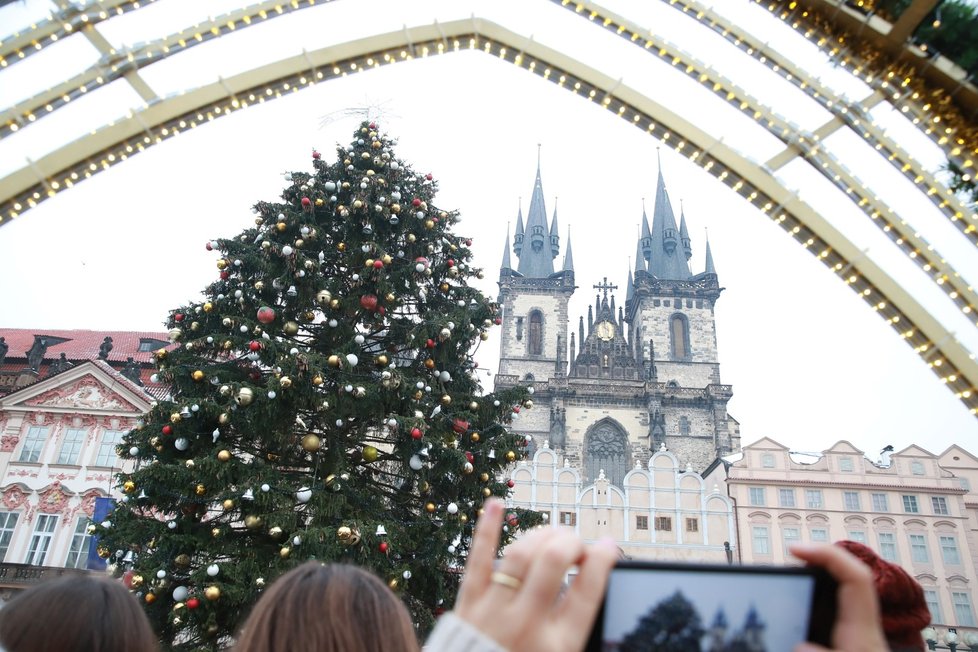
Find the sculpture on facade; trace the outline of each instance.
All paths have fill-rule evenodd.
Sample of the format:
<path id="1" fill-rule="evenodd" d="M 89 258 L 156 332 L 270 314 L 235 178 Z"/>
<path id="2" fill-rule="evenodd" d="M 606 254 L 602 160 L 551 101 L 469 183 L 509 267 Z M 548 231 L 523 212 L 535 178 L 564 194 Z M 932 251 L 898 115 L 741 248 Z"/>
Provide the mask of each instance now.
<path id="1" fill-rule="evenodd" d="M 108 356 L 113 347 L 112 341 L 112 337 L 106 336 L 104 339 L 102 344 L 100 345 L 98 357 L 103 360 L 108 360 Z"/>

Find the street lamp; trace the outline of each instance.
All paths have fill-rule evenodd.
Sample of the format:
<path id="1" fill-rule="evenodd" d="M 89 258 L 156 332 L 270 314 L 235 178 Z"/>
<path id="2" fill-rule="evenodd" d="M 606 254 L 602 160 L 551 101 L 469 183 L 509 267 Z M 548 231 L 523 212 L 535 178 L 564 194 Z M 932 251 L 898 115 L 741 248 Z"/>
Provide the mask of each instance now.
<path id="1" fill-rule="evenodd" d="M 978 652 L 978 632 L 969 631 L 959 636 L 956 630 L 950 628 L 942 634 L 937 631 L 934 627 L 927 627 L 921 632 L 927 644 L 929 650 L 948 650 L 955 651 L 959 649 L 974 652 Z"/>

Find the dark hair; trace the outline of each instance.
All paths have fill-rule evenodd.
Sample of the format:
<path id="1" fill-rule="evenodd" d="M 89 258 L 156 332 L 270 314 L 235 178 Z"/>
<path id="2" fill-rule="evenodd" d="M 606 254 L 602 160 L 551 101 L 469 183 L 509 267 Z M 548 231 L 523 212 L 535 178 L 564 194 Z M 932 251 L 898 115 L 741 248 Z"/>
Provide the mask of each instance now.
<path id="1" fill-rule="evenodd" d="M 364 652 L 418 652 L 419 647 L 410 616 L 404 604 L 382 581 L 367 571 L 353 565 L 309 561 L 279 577 L 254 606 L 240 633 L 234 652 L 294 652 L 305 650 L 320 652 L 339 652 L 353 650 Z"/>
<path id="2" fill-rule="evenodd" d="M 17 595 L 0 610 L 0 643 L 7 652 L 32 652 L 40 650 L 56 650 L 70 652 L 152 652 L 158 649 L 156 637 L 137 599 L 119 582 L 107 578 L 85 575 L 72 575 L 44 582 L 28 589 Z"/>

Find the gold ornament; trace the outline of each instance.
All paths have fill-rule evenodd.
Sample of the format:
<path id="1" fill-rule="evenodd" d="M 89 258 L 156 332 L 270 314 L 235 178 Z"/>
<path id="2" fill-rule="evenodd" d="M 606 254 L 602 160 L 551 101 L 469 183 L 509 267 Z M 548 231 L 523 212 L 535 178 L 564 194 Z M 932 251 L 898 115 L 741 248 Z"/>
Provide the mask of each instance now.
<path id="1" fill-rule="evenodd" d="M 263 290 L 264 288 L 264 282 L 259 280 L 254 283 L 254 289 L 259 292 Z"/>
<path id="2" fill-rule="evenodd" d="M 435 362 L 433 359 L 429 358 L 424 361 L 424 363 L 425 367 L 430 370 L 434 368 L 435 366 Z"/>
<path id="3" fill-rule="evenodd" d="M 361 536 L 359 531 L 356 527 L 352 528 L 347 526 L 340 526 L 337 530 L 337 537 L 342 544 L 348 546 L 356 545 L 360 542 Z"/>
<path id="4" fill-rule="evenodd" d="M 228 511 L 234 508 L 234 501 L 231 499 L 225 499 L 222 504 L 223 510 Z"/>
<path id="5" fill-rule="evenodd" d="M 173 423 L 179 423 L 182 419 L 181 415 L 178 413 L 172 413 L 170 416 L 170 421 Z"/>
<path id="6" fill-rule="evenodd" d="M 337 309 L 340 307 L 340 303 L 339 299 L 334 298 L 330 301 L 329 305 L 331 309 Z"/>
<path id="7" fill-rule="evenodd" d="M 470 411 L 476 411 L 479 409 L 479 405 L 477 401 L 474 401 L 470 402 L 469 407 Z"/>
<path id="8" fill-rule="evenodd" d="M 470 436 L 471 441 L 475 443 L 479 442 L 481 438 L 479 433 L 477 432 L 472 432 Z"/>
<path id="9" fill-rule="evenodd" d="M 425 510 L 429 513 L 433 513 L 436 509 L 435 503 L 429 502 L 425 504 Z"/>
<path id="10" fill-rule="evenodd" d="M 286 230 L 287 226 L 284 222 L 280 222 L 276 224 L 276 228 L 279 232 L 283 232 Z"/>
<path id="11" fill-rule="evenodd" d="M 219 587 L 213 585 L 205 588 L 204 591 L 204 595 L 208 600 L 213 601 L 218 600 L 221 596 L 221 592 Z"/>
<path id="12" fill-rule="evenodd" d="M 316 206 L 319 207 L 323 206 L 325 202 L 324 202 L 323 198 L 319 197 L 321 198 L 316 198 L 315 203 Z"/>
<path id="13" fill-rule="evenodd" d="M 219 415 L 218 419 L 219 423 L 223 425 L 229 423 L 230 421 L 230 415 L 227 413 L 223 413 Z"/>
<path id="14" fill-rule="evenodd" d="M 232 455 L 229 451 L 225 449 L 218 452 L 217 459 L 222 462 L 226 462 L 231 461 Z"/>
<path id="15" fill-rule="evenodd" d="M 123 489 L 124 493 L 131 493 L 135 491 L 136 486 L 134 482 L 130 480 L 128 480 L 123 483 Z"/>
<path id="16" fill-rule="evenodd" d="M 317 302 L 323 305 L 328 304 L 332 298 L 331 293 L 327 290 L 322 290 L 317 293 Z"/>
<path id="17" fill-rule="evenodd" d="M 413 244 L 416 240 L 416 235 L 412 233 L 409 233 L 407 237 L 408 242 Z"/>
<path id="18" fill-rule="evenodd" d="M 505 455 L 506 460 L 509 462 L 514 462 L 516 459 L 516 453 L 513 451 L 508 451 Z"/>
<path id="19" fill-rule="evenodd" d="M 484 497 L 490 497 L 492 494 L 491 490 L 489 487 L 485 487 L 482 491 Z"/>
<path id="20" fill-rule="evenodd" d="M 215 538 L 219 537 L 221 535 L 221 531 L 220 528 L 214 527 L 216 528 L 212 528 L 211 533 L 212 537 Z"/>
<path id="21" fill-rule="evenodd" d="M 395 214 L 399 214 L 401 210 L 401 206 L 399 204 L 395 203 L 391 205 L 390 209 L 391 213 Z"/>
<path id="22" fill-rule="evenodd" d="M 461 523 L 467 523 L 468 519 L 468 516 L 465 514 L 461 514 L 459 517 Z"/>
<path id="23" fill-rule="evenodd" d="M 324 480 L 324 485 L 327 487 L 334 487 L 335 485 L 336 478 L 335 474 L 329 474 Z"/>
<path id="24" fill-rule="evenodd" d="M 132 588 L 138 588 L 142 586 L 144 582 L 144 579 L 142 575 L 134 574 L 131 578 L 130 583 Z"/>
<path id="25" fill-rule="evenodd" d="M 318 375 L 317 375 L 312 378 L 312 382 L 314 386 L 320 386 L 323 384 L 323 380 L 322 376 Z"/>
<path id="26" fill-rule="evenodd" d="M 111 551 L 107 547 L 103 546 L 99 546 L 97 549 L 97 553 L 100 558 L 106 559 L 111 555 Z"/>
<path id="27" fill-rule="evenodd" d="M 199 370 L 195 370 L 192 374 L 192 378 L 196 381 L 200 381 L 204 379 L 205 375 L 203 371 Z"/>
<path id="28" fill-rule="evenodd" d="M 451 396 L 447 394 L 446 394 L 441 397 L 441 403 L 446 406 L 451 404 L 452 400 Z"/>
<path id="29" fill-rule="evenodd" d="M 480 334 L 480 339 L 483 341 L 488 341 L 488 340 L 490 336 L 488 332 L 484 331 L 483 330 Z"/>
<path id="30" fill-rule="evenodd" d="M 484 472 L 480 474 L 480 481 L 483 482 L 488 482 L 490 478 L 489 474 Z"/>
<path id="31" fill-rule="evenodd" d="M 399 581 L 396 577 L 395 578 L 391 578 L 388 583 L 389 587 L 393 590 L 397 589 L 399 585 Z"/>
<path id="32" fill-rule="evenodd" d="M 219 393 L 223 396 L 229 396 L 231 393 L 231 387 L 227 385 L 222 385 L 219 389 Z"/>
<path id="33" fill-rule="evenodd" d="M 262 524 L 262 520 L 261 517 L 254 515 L 249 515 L 244 518 L 244 523 L 247 529 L 254 530 L 260 528 Z"/>
<path id="34" fill-rule="evenodd" d="M 232 319 L 226 317 L 222 319 L 222 325 L 227 328 L 228 328 L 232 327 L 234 323 Z"/>
<path id="35" fill-rule="evenodd" d="M 377 460 L 379 452 L 377 448 L 373 446 L 363 446 L 362 455 L 364 461 L 369 462 L 373 462 Z"/>
<path id="36" fill-rule="evenodd" d="M 386 366 L 389 362 L 388 356 L 384 354 L 381 354 L 376 357 L 375 361 L 377 365 L 382 366 Z"/>
<path id="37" fill-rule="evenodd" d="M 333 367 L 340 367 L 340 359 L 338 355 L 330 355 L 328 358 L 328 364 Z"/>
<path id="38" fill-rule="evenodd" d="M 197 484 L 195 488 L 195 492 L 197 496 L 201 496 L 205 495 L 206 491 L 206 489 L 205 485 L 201 484 Z"/>
<path id="39" fill-rule="evenodd" d="M 304 240 L 300 238 L 296 240 L 294 244 L 296 249 L 297 248 L 302 248 L 305 244 Z"/>
<path id="40" fill-rule="evenodd" d="M 189 566 L 191 562 L 191 559 L 189 555 L 185 553 L 181 553 L 174 558 L 174 562 L 178 567 L 185 568 Z"/>
<path id="41" fill-rule="evenodd" d="M 285 559 L 291 556 L 291 548 L 287 546 L 283 546 L 279 552 L 280 558 Z"/>
<path id="42" fill-rule="evenodd" d="M 156 601 L 156 596 L 154 593 L 150 592 L 144 596 L 144 599 L 147 604 L 151 604 Z"/>
<path id="43" fill-rule="evenodd" d="M 425 220 L 424 224 L 425 228 L 430 230 L 434 228 L 434 221 L 430 219 L 426 220 Z"/>
<path id="44" fill-rule="evenodd" d="M 203 311 L 206 313 L 210 313 L 213 309 L 213 304 L 210 302 L 205 302 L 202 307 Z"/>
<path id="45" fill-rule="evenodd" d="M 287 376 L 280 377 L 280 386 L 284 389 L 288 389 L 292 387 L 292 382 L 291 378 Z"/>
<path id="46" fill-rule="evenodd" d="M 295 336 L 298 332 L 299 328 L 299 324 L 294 321 L 287 321 L 283 326 L 283 330 L 287 336 Z"/>
<path id="47" fill-rule="evenodd" d="M 278 526 L 274 526 L 269 529 L 269 534 L 272 538 L 277 540 L 282 538 L 283 534 L 284 534 L 282 528 Z"/>
<path id="48" fill-rule="evenodd" d="M 533 401 L 531 400 L 527 400 L 524 402 L 524 406 L 528 409 L 532 409 L 533 405 Z"/>
<path id="49" fill-rule="evenodd" d="M 320 450 L 322 443 L 320 437 L 314 434 L 308 434 L 302 438 L 302 448 L 307 452 L 313 453 Z"/>
<path id="50" fill-rule="evenodd" d="M 337 250 L 343 253 L 346 249 L 346 244 L 343 242 L 341 242 L 337 244 Z"/>
<path id="51" fill-rule="evenodd" d="M 232 341 L 230 340 L 225 340 L 223 343 L 223 349 L 227 351 L 231 350 L 234 346 Z"/>

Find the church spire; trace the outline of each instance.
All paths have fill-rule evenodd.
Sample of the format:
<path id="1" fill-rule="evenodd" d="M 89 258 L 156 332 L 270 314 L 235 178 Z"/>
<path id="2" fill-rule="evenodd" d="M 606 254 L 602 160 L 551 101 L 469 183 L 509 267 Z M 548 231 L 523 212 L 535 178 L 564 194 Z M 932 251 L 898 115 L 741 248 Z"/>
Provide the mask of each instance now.
<path id="1" fill-rule="evenodd" d="M 628 278 L 626 288 L 626 304 L 632 300 L 634 292 L 634 287 L 633 289 L 634 281 L 632 273 L 629 265 Z"/>
<path id="2" fill-rule="evenodd" d="M 685 254 L 680 249 L 680 235 L 665 185 L 660 159 L 651 233 L 652 245 L 652 254 L 649 263 L 649 272 L 657 278 L 672 280 L 688 280 L 691 276 Z"/>
<path id="3" fill-rule="evenodd" d="M 643 254 L 645 260 L 648 262 L 650 259 L 652 251 L 652 237 L 647 216 L 644 197 L 642 199 L 642 222 L 640 240 L 641 253 Z"/>
<path id="4" fill-rule="evenodd" d="M 681 242 L 687 261 L 692 257 L 691 241 L 689 235 L 686 223 L 683 204 L 682 200 L 680 200 L 681 206 L 680 230 L 679 230 Z"/>
<path id="5" fill-rule="evenodd" d="M 706 252 L 705 269 L 705 273 L 710 274 L 716 274 L 716 271 L 709 241 L 707 233 L 706 242 Z"/>
<path id="6" fill-rule="evenodd" d="M 514 253 L 519 257 L 521 255 L 524 236 L 524 226 L 521 203 L 521 197 L 519 203 L 518 214 L 514 239 L 513 248 Z"/>
<path id="7" fill-rule="evenodd" d="M 509 248 L 510 246 L 510 241 L 509 224 L 507 223 L 506 239 L 505 240 L 501 271 L 507 270 L 511 270 L 511 261 Z"/>
<path id="8" fill-rule="evenodd" d="M 526 278 L 546 278 L 554 273 L 553 264 L 554 255 L 546 218 L 546 214 L 540 169 L 539 154 L 538 149 L 538 165 L 532 194 L 528 211 L 524 235 L 522 239 L 524 245 L 529 241 L 529 246 L 522 246 L 520 250 L 518 271 Z"/>
<path id="9" fill-rule="evenodd" d="M 563 266 L 563 270 L 566 271 L 573 272 L 574 270 L 572 250 L 571 243 L 570 230 L 568 227 L 567 245 L 564 260 Z"/>
<path id="10" fill-rule="evenodd" d="M 642 239 L 639 239 L 637 243 L 636 250 L 636 259 L 634 267 L 635 272 L 637 277 L 637 272 L 641 271 L 643 272 L 647 271 L 645 260 L 643 254 L 642 243 Z"/>
<path id="11" fill-rule="evenodd" d="M 553 258 L 555 259 L 559 253 L 559 242 L 557 212 L 557 199 L 555 196 L 554 204 L 554 208 L 552 220 L 550 226 L 550 245 Z"/>

